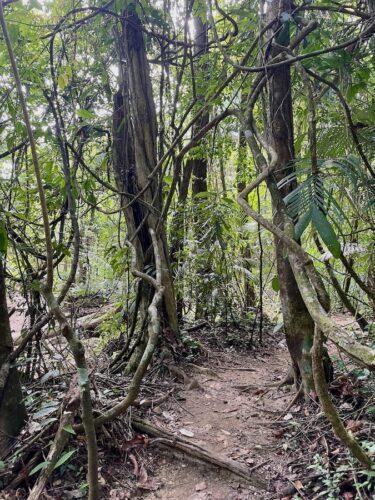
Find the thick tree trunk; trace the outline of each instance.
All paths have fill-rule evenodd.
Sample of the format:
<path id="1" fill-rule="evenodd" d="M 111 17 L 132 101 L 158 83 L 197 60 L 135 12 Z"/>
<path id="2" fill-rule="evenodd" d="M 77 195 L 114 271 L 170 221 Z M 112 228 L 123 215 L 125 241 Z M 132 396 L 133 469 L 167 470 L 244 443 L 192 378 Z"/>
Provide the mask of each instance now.
<path id="1" fill-rule="evenodd" d="M 282 198 L 296 187 L 291 182 L 284 188 L 279 190 L 276 184 L 291 172 L 293 168 L 291 163 L 294 158 L 293 118 L 290 67 L 285 65 L 273 70 L 269 80 L 269 102 L 267 132 L 269 142 L 277 153 L 280 162 L 276 167 L 274 177 L 268 180 L 268 184 L 271 194 L 274 213 L 274 224 L 282 229 L 284 225 L 283 206 Z M 314 329 L 314 323 L 301 296 L 291 267 L 287 255 L 287 251 L 281 241 L 275 239 L 277 265 L 280 287 L 280 294 L 286 340 L 296 374 L 301 378 L 305 392 L 308 393 L 313 390 L 314 386 L 310 351 L 313 343 Z M 282 12 L 291 12 L 291 0 L 274 0 L 268 3 L 270 20 L 278 15 L 279 19 Z M 278 44 L 289 45 L 289 36 L 287 23 L 277 22 L 272 29 Z M 272 47 L 271 56 L 276 56 L 280 49 Z"/>
<path id="2" fill-rule="evenodd" d="M 197 241 L 201 241 L 203 234 L 202 225 L 200 222 L 203 215 L 200 213 L 199 206 L 202 202 L 201 196 L 197 196 L 207 192 L 208 188 L 207 173 L 208 163 L 206 154 L 200 156 L 188 161 L 192 164 L 188 166 L 192 169 L 192 196 L 193 202 L 197 201 L 195 204 L 195 220 L 196 232 L 195 237 Z M 203 106 L 204 102 L 204 96 L 200 91 L 199 79 L 202 78 L 202 71 L 206 72 L 207 68 L 204 64 L 199 66 L 201 56 L 208 52 L 208 27 L 206 23 L 203 23 L 200 17 L 195 17 L 194 21 L 195 39 L 194 37 L 195 53 L 197 59 L 198 73 L 198 90 L 197 99 Z M 198 283 L 198 287 L 196 290 L 196 309 L 195 313 L 196 319 L 207 317 L 207 298 L 206 287 L 201 285 L 204 278 L 212 269 L 208 266 L 203 266 L 198 272 L 202 279 Z M 193 135 L 203 128 L 209 121 L 209 114 L 208 112 L 201 115 L 193 129 Z"/>
<path id="3" fill-rule="evenodd" d="M 22 392 L 18 372 L 15 367 L 10 367 L 6 360 L 12 351 L 13 346 L 6 300 L 6 293 L 3 263 L 0 256 L 0 458 L 3 457 L 8 447 L 21 430 L 26 420 L 26 412 L 24 404 L 22 400 Z"/>
<path id="4" fill-rule="evenodd" d="M 134 10 L 130 8 L 123 12 L 122 30 L 117 39 L 120 60 L 125 63 L 122 67 L 120 89 L 114 97 L 113 128 L 113 164 L 117 185 L 120 191 L 128 194 L 122 196 L 122 203 L 128 230 L 128 238 L 136 248 L 137 270 L 149 272 L 155 266 L 149 229 L 154 229 L 160 244 L 162 265 L 162 283 L 164 287 L 163 315 L 162 322 L 163 328 L 169 328 L 176 336 L 178 332 L 177 315 L 165 233 L 163 224 L 158 225 L 162 202 L 162 197 L 159 172 L 150 177 L 157 163 L 157 128 L 155 107 L 153 99 L 149 65 L 147 61 L 141 23 Z M 145 318 L 148 307 L 152 299 L 153 292 L 147 284 L 142 284 L 140 311 L 141 318 Z M 140 346 L 136 358 L 140 355 L 144 346 Z M 133 196 L 137 196 L 136 202 Z"/>

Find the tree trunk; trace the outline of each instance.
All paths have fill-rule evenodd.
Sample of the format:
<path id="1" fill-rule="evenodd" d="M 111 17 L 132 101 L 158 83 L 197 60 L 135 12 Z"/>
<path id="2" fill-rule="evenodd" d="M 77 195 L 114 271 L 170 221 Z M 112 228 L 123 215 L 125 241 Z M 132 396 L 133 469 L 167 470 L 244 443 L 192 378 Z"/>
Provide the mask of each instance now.
<path id="1" fill-rule="evenodd" d="M 122 63 L 120 89 L 114 96 L 113 129 L 113 166 L 118 188 L 122 193 L 122 204 L 128 231 L 128 239 L 135 245 L 137 261 L 137 270 L 147 272 L 155 268 L 154 258 L 149 230 L 153 229 L 157 235 L 161 250 L 162 270 L 162 283 L 164 287 L 164 295 L 162 321 L 163 328 L 169 328 L 174 335 L 178 334 L 177 315 L 164 226 L 162 223 L 158 226 L 160 212 L 162 207 L 161 176 L 160 171 L 149 178 L 157 163 L 157 128 L 155 107 L 153 99 L 149 65 L 147 61 L 141 23 L 135 11 L 129 7 L 123 14 L 122 29 L 117 38 L 119 57 Z M 154 291 L 146 284 L 142 284 L 140 311 L 141 320 L 145 318 Z M 142 354 L 143 344 L 138 351 L 137 358 Z M 137 196 L 136 202 L 133 196 Z"/>
<path id="2" fill-rule="evenodd" d="M 274 215 L 274 224 L 283 229 L 284 225 L 284 205 L 282 199 L 297 186 L 291 183 L 279 190 L 276 184 L 293 171 L 294 148 L 293 121 L 290 68 L 287 64 L 274 70 L 269 79 L 269 102 L 267 132 L 269 142 L 278 155 L 279 163 L 276 167 L 274 177 L 268 179 L 268 186 L 271 192 Z M 301 296 L 291 267 L 287 255 L 287 251 L 281 241 L 275 239 L 276 258 L 280 287 L 280 294 L 286 340 L 296 374 L 301 378 L 305 393 L 310 393 L 314 388 L 310 350 L 313 344 L 314 328 L 314 323 Z M 268 3 L 268 13 L 270 19 L 292 10 L 291 0 L 274 0 Z M 287 46 L 289 42 L 289 33 L 288 22 L 279 22 L 273 26 L 273 33 L 278 44 Z M 276 56 L 281 50 L 274 46 L 271 50 L 271 57 Z"/>
<path id="3" fill-rule="evenodd" d="M 0 256 L 0 459 L 4 456 L 13 439 L 18 435 L 24 424 L 26 419 L 26 412 L 22 397 L 22 392 L 18 372 L 15 367 L 10 367 L 7 361 L 8 357 L 12 351 L 13 346 L 6 300 L 6 292 L 3 262 Z"/>
<path id="4" fill-rule="evenodd" d="M 203 216 L 200 212 L 198 204 L 202 203 L 202 198 L 197 196 L 208 191 L 207 172 L 208 163 L 206 153 L 201 155 L 189 160 L 192 173 L 192 197 L 194 203 L 197 200 L 195 204 L 195 222 L 196 230 L 195 239 L 199 242 L 203 235 L 202 225 L 200 221 Z M 194 17 L 194 24 L 195 35 L 194 42 L 194 52 L 197 59 L 198 73 L 199 77 L 197 82 L 198 88 L 197 101 L 203 105 L 205 96 L 201 93 L 202 85 L 199 81 L 202 76 L 202 71 L 205 73 L 208 69 L 206 65 L 199 65 L 201 56 L 208 52 L 208 35 L 207 31 L 208 27 L 206 23 L 203 23 L 200 17 Z M 195 313 L 196 319 L 207 317 L 207 299 L 206 286 L 201 284 L 205 277 L 211 270 L 210 265 L 205 265 L 197 271 L 201 278 L 198 283 L 198 287 L 196 290 L 196 309 Z M 193 129 L 193 136 L 209 122 L 209 112 L 202 114 Z"/>
<path id="5" fill-rule="evenodd" d="M 247 146 L 244 132 L 241 127 L 239 134 L 238 151 L 237 170 L 236 174 L 237 180 L 237 190 L 240 194 L 245 188 L 246 184 L 244 176 L 248 166 L 246 161 L 247 157 Z M 248 275 L 244 272 L 244 311 L 245 315 L 254 307 L 256 306 L 256 294 L 254 284 Z M 244 242 L 245 246 L 242 250 L 243 267 L 250 272 L 252 268 L 250 261 L 252 256 L 250 244 L 248 242 Z M 244 96 L 242 96 L 242 103 L 246 102 Z"/>
<path id="6" fill-rule="evenodd" d="M 171 241 L 171 260 L 180 267 L 178 260 L 183 251 L 184 245 L 183 243 L 186 229 L 184 226 L 184 213 L 186 206 L 186 201 L 188 196 L 190 183 L 192 184 L 192 196 L 193 198 L 200 193 L 207 191 L 207 158 L 204 154 L 200 157 L 190 158 L 184 164 L 181 182 L 179 184 L 179 189 L 178 202 L 175 215 L 172 222 Z M 199 67 L 200 57 L 208 52 L 208 46 L 207 25 L 198 17 L 194 17 L 194 56 Z M 209 114 L 204 112 L 194 125 L 192 129 L 192 135 L 195 136 L 209 121 Z M 205 300 L 199 296 L 199 290 L 197 290 L 196 317 L 199 318 L 204 316 L 204 307 Z M 181 316 L 183 305 L 183 298 L 180 293 L 177 300 L 178 304 L 179 315 Z M 197 100 L 202 106 L 204 103 L 204 96 L 198 91 Z M 196 224 L 199 228 L 199 216 L 196 205 Z M 203 235 L 198 231 L 195 237 L 198 239 Z M 199 274 L 203 274 L 208 271 L 202 269 Z M 199 199 L 197 205 L 203 200 Z"/>

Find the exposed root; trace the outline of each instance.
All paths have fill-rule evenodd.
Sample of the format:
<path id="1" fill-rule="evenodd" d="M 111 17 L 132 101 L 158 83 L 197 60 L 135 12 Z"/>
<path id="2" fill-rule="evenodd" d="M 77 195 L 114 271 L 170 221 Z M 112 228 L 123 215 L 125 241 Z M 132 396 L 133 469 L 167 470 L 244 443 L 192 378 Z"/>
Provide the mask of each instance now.
<path id="1" fill-rule="evenodd" d="M 224 469 L 247 481 L 258 489 L 265 490 L 267 485 L 263 478 L 254 472 L 255 469 L 260 467 L 264 464 L 259 464 L 250 469 L 244 465 L 228 458 L 207 450 L 185 439 L 176 436 L 160 428 L 153 425 L 148 421 L 133 416 L 132 421 L 132 425 L 135 430 L 145 433 L 156 438 L 152 443 L 176 450 L 204 462 Z"/>
<path id="2" fill-rule="evenodd" d="M 287 385 L 292 385 L 295 381 L 294 375 L 294 371 L 292 367 L 291 366 L 285 377 L 281 381 L 271 384 L 267 384 L 267 387 L 273 388 L 272 387 L 280 388 Z"/>
<path id="3" fill-rule="evenodd" d="M 220 378 L 216 371 L 211 368 L 204 367 L 191 363 L 189 363 L 188 366 L 191 367 L 200 372 L 203 374 L 217 378 Z"/>
<path id="4" fill-rule="evenodd" d="M 191 377 L 188 376 L 183 370 L 179 368 L 174 365 L 167 365 L 167 367 L 171 373 L 175 375 L 182 380 L 189 390 L 199 388 L 197 389 L 202 389 L 201 385 L 199 383 L 195 378 Z"/>
<path id="5" fill-rule="evenodd" d="M 174 391 L 173 387 L 168 393 L 163 395 L 160 397 L 156 399 L 150 399 L 146 398 L 139 401 L 135 401 L 132 406 L 134 406 L 142 408 L 147 408 L 157 406 L 166 401 Z"/>

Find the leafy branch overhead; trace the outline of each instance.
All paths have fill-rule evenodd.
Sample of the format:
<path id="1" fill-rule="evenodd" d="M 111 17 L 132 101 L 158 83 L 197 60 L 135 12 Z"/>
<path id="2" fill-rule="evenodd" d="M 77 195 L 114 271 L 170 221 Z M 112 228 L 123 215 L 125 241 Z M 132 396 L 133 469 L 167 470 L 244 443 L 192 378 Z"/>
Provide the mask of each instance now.
<path id="1" fill-rule="evenodd" d="M 7 497 L 43 497 L 133 498 L 154 490 L 156 496 L 176 497 L 173 483 L 181 482 L 177 462 L 159 461 L 153 449 L 174 450 L 228 471 L 244 482 L 238 490 L 240 497 L 374 498 L 374 448 L 370 442 L 373 427 L 372 373 L 375 369 L 374 328 L 375 294 L 375 132 L 374 0 L 323 1 L 251 0 L 242 3 L 229 0 L 36 1 L 0 0 L 0 481 Z M 226 498 L 232 494 L 228 479 L 210 474 L 195 481 L 200 465 L 188 464 L 178 490 L 182 500 L 192 495 Z M 251 447 L 246 441 L 245 423 L 253 431 Z M 291 383 L 292 398 L 280 387 Z"/>

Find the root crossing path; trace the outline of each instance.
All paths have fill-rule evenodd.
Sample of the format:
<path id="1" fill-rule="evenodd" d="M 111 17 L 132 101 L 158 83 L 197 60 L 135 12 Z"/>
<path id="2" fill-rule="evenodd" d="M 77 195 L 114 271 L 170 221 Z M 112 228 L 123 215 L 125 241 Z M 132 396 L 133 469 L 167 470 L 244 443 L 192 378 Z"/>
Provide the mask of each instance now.
<path id="1" fill-rule="evenodd" d="M 288 356 L 285 346 L 281 343 L 249 354 L 240 354 L 233 350 L 221 351 L 209 349 L 207 361 L 189 367 L 190 374 L 198 383 L 198 387 L 183 390 L 177 397 L 155 408 L 150 412 L 149 421 L 171 433 L 203 448 L 246 465 L 264 479 L 266 491 L 258 489 L 240 478 L 219 468 L 196 462 L 184 455 L 162 450 L 158 451 L 153 466 L 156 490 L 143 493 L 142 498 L 184 500 L 223 499 L 282 498 L 293 493 L 293 482 L 295 478 L 288 467 L 288 444 L 283 435 L 281 422 L 292 418 L 294 407 L 288 409 L 295 393 L 275 387 L 276 383 L 284 378 L 288 368 Z"/>

